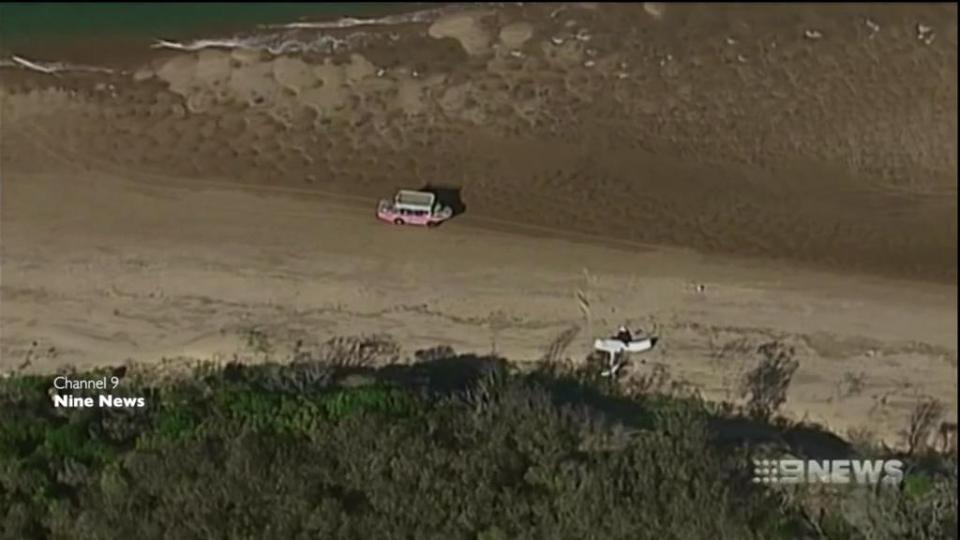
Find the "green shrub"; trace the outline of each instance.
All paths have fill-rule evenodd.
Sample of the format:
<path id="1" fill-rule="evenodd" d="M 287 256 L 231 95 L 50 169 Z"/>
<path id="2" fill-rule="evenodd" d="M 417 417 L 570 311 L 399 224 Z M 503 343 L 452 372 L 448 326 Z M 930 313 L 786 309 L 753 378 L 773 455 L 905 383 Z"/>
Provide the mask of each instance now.
<path id="1" fill-rule="evenodd" d="M 956 477 L 908 475 L 907 485 L 899 492 L 847 498 L 814 520 L 786 494 L 752 483 L 748 448 L 717 444 L 721 416 L 735 414 L 691 396 L 626 393 L 608 381 L 557 366 L 522 375 L 499 364 L 491 369 L 475 369 L 467 379 L 451 372 L 459 364 L 446 357 L 435 364 L 440 373 L 430 376 L 430 363 L 409 368 L 415 376 L 407 376 L 396 366 L 379 371 L 350 363 L 333 369 L 329 365 L 199 366 L 194 377 L 153 385 L 144 379 L 136 384 L 150 398 L 147 409 L 52 411 L 45 387 L 35 379 L 5 381 L 0 389 L 0 400 L 9 405 L 0 411 L 0 538 L 436 538 L 440 539 L 515 538 L 583 539 L 796 538 L 811 534 L 829 538 L 936 538 L 957 521 L 944 502 L 956 499 Z M 336 387 L 359 369 L 365 370 L 361 386 Z M 898 516 L 897 524 L 879 521 L 878 512 Z"/>

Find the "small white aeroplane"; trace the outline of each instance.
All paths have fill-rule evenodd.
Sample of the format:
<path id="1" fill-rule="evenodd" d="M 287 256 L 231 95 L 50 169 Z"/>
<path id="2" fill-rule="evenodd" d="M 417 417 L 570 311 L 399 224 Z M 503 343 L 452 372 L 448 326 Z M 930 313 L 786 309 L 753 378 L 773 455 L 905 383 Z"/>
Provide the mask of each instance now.
<path id="1" fill-rule="evenodd" d="M 607 353 L 609 357 L 608 363 L 609 367 L 601 374 L 604 376 L 611 376 L 616 374 L 624 362 L 624 353 L 638 353 L 647 351 L 653 348 L 654 343 L 654 339 L 650 337 L 635 337 L 633 333 L 624 327 L 620 327 L 616 336 L 609 338 L 599 338 L 594 341 L 594 349 L 597 351 Z"/>

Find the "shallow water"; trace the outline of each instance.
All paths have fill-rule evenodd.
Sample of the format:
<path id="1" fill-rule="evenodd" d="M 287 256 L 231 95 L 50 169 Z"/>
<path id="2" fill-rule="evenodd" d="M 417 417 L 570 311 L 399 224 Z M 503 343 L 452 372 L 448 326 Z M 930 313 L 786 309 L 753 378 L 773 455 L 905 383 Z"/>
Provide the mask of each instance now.
<path id="1" fill-rule="evenodd" d="M 225 4 L 215 3 L 31 3 L 0 3 L 0 55 L 14 54 L 29 55 L 42 60 L 65 60 L 93 62 L 105 54 L 104 46 L 120 44 L 146 45 L 159 39 L 180 40 L 252 32 L 261 26 L 336 19 L 343 17 L 374 17 L 417 10 L 424 7 L 422 3 L 254 3 Z"/>
<path id="2" fill-rule="evenodd" d="M 241 29 L 252 25 L 290 22 L 303 18 L 314 19 L 346 16 L 375 15 L 415 8 L 417 4 L 361 3 L 239 3 L 230 4 L 214 3 L 94 3 L 73 4 L 63 3 L 6 3 L 0 6 L 0 27 L 4 44 L 9 45 L 40 39 L 55 39 L 65 37 L 144 35 L 181 38 L 203 30 Z"/>

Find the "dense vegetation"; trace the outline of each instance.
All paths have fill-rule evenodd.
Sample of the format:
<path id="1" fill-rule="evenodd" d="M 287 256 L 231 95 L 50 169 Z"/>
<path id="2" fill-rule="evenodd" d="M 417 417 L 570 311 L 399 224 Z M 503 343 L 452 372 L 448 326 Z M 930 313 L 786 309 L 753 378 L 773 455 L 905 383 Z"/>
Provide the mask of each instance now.
<path id="1" fill-rule="evenodd" d="M 800 441 L 822 438 L 853 452 L 845 443 L 811 428 L 740 415 L 733 410 L 704 403 L 694 395 L 625 387 L 550 361 L 534 371 L 520 372 L 499 359 L 457 356 L 444 350 L 417 363 L 371 368 L 355 358 L 360 347 L 342 353 L 354 358 L 320 358 L 302 355 L 288 363 L 197 365 L 190 376 L 160 377 L 150 371 L 126 370 L 95 374 L 123 376 L 116 395 L 146 396 L 147 407 L 140 409 L 64 409 L 51 406 L 52 376 L 13 375 L 0 383 L 0 538 L 170 539 L 388 538 L 485 539 L 532 538 L 561 539 L 931 538 L 956 537 L 956 461 L 938 473 L 911 472 L 902 488 L 787 492 L 751 482 L 751 456 L 786 443 L 794 454 L 807 451 Z M 723 434 L 762 422 L 763 444 Z"/>

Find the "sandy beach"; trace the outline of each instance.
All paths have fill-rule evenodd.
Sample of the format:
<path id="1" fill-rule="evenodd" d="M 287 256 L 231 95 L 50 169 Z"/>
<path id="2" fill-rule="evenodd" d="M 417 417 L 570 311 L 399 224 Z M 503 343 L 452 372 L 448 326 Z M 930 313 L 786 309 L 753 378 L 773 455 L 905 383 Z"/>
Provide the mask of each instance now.
<path id="1" fill-rule="evenodd" d="M 826 424 L 839 432 L 864 429 L 895 443 L 913 406 L 926 396 L 942 400 L 957 422 L 957 18 L 955 5 L 704 6 L 647 4 L 630 6 L 581 4 L 486 7 L 378 27 L 322 29 L 329 49 L 276 51 L 277 42 L 228 48 L 175 42 L 98 63 L 114 72 L 66 70 L 46 74 L 9 61 L 0 71 L 0 245 L 0 367 L 42 370 L 188 356 L 223 360 L 252 353 L 245 338 L 253 328 L 270 336 L 276 358 L 298 341 L 316 342 L 338 335 L 388 333 L 409 353 L 438 344 L 536 362 L 559 334 L 578 328 L 567 353 L 578 360 L 586 354 L 590 337 L 626 321 L 658 334 L 661 344 L 633 368 L 638 375 L 659 364 L 712 399 L 736 399 L 736 379 L 755 362 L 757 345 L 776 340 L 795 347 L 800 364 L 785 407 L 790 415 Z M 436 230 L 400 228 L 375 222 L 373 205 L 399 187 L 444 186 L 459 192 L 466 212 Z M 284 29 L 287 43 L 317 43 L 317 30 L 307 26 Z M 590 297 L 589 321 L 575 298 L 578 291 Z"/>

